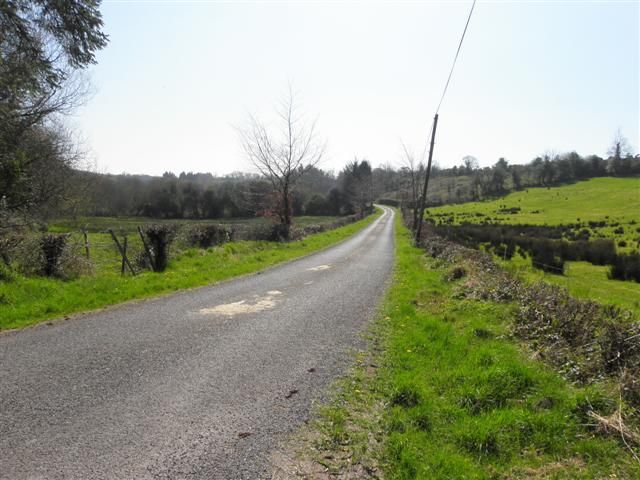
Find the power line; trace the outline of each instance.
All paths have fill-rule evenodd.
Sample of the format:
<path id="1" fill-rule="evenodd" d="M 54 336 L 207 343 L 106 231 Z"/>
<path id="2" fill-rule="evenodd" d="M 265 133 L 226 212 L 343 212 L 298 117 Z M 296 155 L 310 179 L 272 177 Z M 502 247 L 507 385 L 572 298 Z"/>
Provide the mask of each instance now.
<path id="1" fill-rule="evenodd" d="M 436 115 L 439 111 L 440 107 L 442 103 L 451 79 L 463 42 L 476 2 L 476 0 L 474 0 L 470 10 L 460 41 L 451 67 L 450 72 L 445 85 L 440 101 L 436 110 Z"/>
<path id="2" fill-rule="evenodd" d="M 473 0 L 471 8 L 461 37 L 445 86 L 436 111 L 430 131 L 430 143 L 428 163 L 426 168 L 422 194 L 420 198 L 419 212 L 415 235 L 415 244 L 419 245 L 421 238 L 422 227 L 427 195 L 432 162 L 436 131 L 438 122 L 438 113 L 441 106 L 452 76 L 470 20 L 477 0 Z"/>

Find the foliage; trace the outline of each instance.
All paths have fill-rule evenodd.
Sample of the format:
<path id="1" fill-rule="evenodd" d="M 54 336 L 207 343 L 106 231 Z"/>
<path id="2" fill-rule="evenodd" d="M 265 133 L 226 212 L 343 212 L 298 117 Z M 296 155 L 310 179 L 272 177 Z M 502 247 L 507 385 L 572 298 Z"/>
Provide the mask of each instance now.
<path id="1" fill-rule="evenodd" d="M 618 255 L 615 260 L 613 265 L 611 266 L 609 274 L 610 278 L 621 280 L 634 280 L 640 284 L 640 254 L 636 253 L 628 254 Z"/>
<path id="2" fill-rule="evenodd" d="M 37 210 L 42 207 L 53 208 L 65 190 L 64 181 L 77 161 L 78 156 L 67 133 L 53 120 L 56 114 L 69 112 L 83 96 L 82 84 L 74 77 L 74 72 L 82 69 L 95 62 L 95 53 L 106 45 L 107 38 L 102 32 L 102 19 L 98 9 L 99 1 L 15 0 L 0 2 L 0 195 L 8 210 L 28 217 L 35 214 L 42 215 Z M 0 228 L 14 227 L 11 223 Z"/>
<path id="3" fill-rule="evenodd" d="M 366 160 L 360 161 L 356 159 L 347 164 L 340 174 L 339 179 L 342 189 L 348 201 L 348 205 L 349 213 L 360 212 L 361 215 L 373 203 L 372 190 L 372 169 L 370 163 Z"/>

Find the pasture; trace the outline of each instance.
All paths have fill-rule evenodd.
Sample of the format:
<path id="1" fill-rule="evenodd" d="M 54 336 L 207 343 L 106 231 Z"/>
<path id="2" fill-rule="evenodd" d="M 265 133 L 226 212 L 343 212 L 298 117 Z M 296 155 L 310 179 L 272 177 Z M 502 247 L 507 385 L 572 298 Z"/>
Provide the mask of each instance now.
<path id="1" fill-rule="evenodd" d="M 512 238 L 526 240 L 527 236 L 546 238 L 550 240 L 567 242 L 568 250 L 575 249 L 579 240 L 584 245 L 594 246 L 594 241 L 611 241 L 610 248 L 618 254 L 636 254 L 640 247 L 640 178 L 606 178 L 593 179 L 564 186 L 549 188 L 531 188 L 513 193 L 491 201 L 473 202 L 428 209 L 427 218 L 434 223 L 439 233 L 445 227 L 462 228 L 466 225 L 476 225 L 485 229 L 487 233 L 498 231 L 500 225 L 515 232 Z M 566 287 L 576 297 L 592 299 L 601 303 L 616 305 L 640 313 L 640 282 L 609 279 L 610 267 L 579 261 L 565 261 L 561 275 L 550 273 L 539 268 L 533 268 L 530 257 L 522 255 L 503 255 L 494 248 L 493 252 L 510 269 L 529 281 L 542 280 Z M 481 242 L 480 248 L 491 250 L 490 244 Z"/>

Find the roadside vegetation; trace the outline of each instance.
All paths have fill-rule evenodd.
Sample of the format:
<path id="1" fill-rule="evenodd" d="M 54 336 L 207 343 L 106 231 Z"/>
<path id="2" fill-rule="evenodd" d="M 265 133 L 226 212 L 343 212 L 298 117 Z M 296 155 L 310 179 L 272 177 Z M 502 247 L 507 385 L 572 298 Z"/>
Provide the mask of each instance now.
<path id="1" fill-rule="evenodd" d="M 276 242 L 264 240 L 250 240 L 229 242 L 202 248 L 194 246 L 175 252 L 164 272 L 159 273 L 143 270 L 135 276 L 121 274 L 113 243 L 109 251 L 97 251 L 103 257 L 96 260 L 97 266 L 94 270 L 67 280 L 53 277 L 26 275 L 4 268 L 0 272 L 0 329 L 20 328 L 48 319 L 99 308 L 129 300 L 143 298 L 187 288 L 200 286 L 260 270 L 280 262 L 296 258 L 339 242 L 371 223 L 381 212 L 361 220 L 352 222 L 338 228 L 309 235 L 304 238 L 288 242 Z M 102 241 L 109 241 L 103 233 Z"/>
<path id="2" fill-rule="evenodd" d="M 505 267 L 527 280 L 543 280 L 566 287 L 573 295 L 627 308 L 640 312 L 640 178 L 597 178 L 561 187 L 527 189 L 493 200 L 432 208 L 428 210 L 427 219 L 438 234 L 465 245 L 490 251 Z"/>
<path id="3" fill-rule="evenodd" d="M 300 471 L 318 471 L 361 478 L 423 479 L 639 478 L 640 466 L 636 458 L 638 436 L 632 430 L 637 423 L 637 399 L 622 391 L 625 370 L 638 363 L 637 354 L 624 350 L 621 363 L 607 363 L 605 356 L 614 353 L 620 345 L 607 349 L 602 335 L 593 338 L 600 348 L 590 359 L 571 354 L 570 348 L 546 343 L 555 335 L 568 341 L 570 333 L 550 329 L 550 325 L 526 321 L 516 294 L 517 281 L 496 288 L 506 275 L 495 266 L 486 271 L 491 259 L 440 239 L 429 253 L 413 246 L 411 235 L 398 218 L 396 239 L 397 271 L 378 318 L 370 333 L 370 349 L 358 355 L 355 369 L 338 384 L 332 401 L 320 409 L 317 421 L 297 438 L 291 463 Z M 584 325 L 567 310 L 555 320 L 579 331 Z M 617 321 L 621 333 L 630 319 Z M 573 361 L 574 370 L 560 359 Z M 594 333 L 590 329 L 581 339 Z"/>

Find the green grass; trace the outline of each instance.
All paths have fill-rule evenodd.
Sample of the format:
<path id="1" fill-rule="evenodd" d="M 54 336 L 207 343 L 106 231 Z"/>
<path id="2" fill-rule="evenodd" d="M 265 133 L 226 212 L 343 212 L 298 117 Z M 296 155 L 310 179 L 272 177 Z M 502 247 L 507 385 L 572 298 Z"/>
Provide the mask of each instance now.
<path id="1" fill-rule="evenodd" d="M 94 275 L 84 276 L 68 281 L 38 277 L 17 276 L 11 281 L 0 281 L 0 330 L 24 327 L 47 319 L 64 316 L 72 313 L 100 308 L 129 300 L 149 297 L 182 289 L 210 284 L 233 277 L 254 272 L 284 261 L 293 259 L 342 241 L 367 225 L 380 215 L 380 211 L 360 221 L 337 229 L 309 236 L 302 240 L 288 243 L 279 243 L 260 241 L 233 242 L 204 250 L 192 248 L 184 251 L 171 261 L 167 270 L 162 273 L 145 272 L 133 277 L 129 275 L 121 276 L 113 265 L 98 269 Z"/>
<path id="2" fill-rule="evenodd" d="M 241 223 L 258 224 L 270 222 L 270 220 L 264 217 L 240 218 L 195 220 L 189 219 L 157 219 L 145 217 L 80 217 L 76 218 L 68 218 L 53 220 L 48 226 L 48 231 L 59 233 L 78 231 L 85 228 L 90 232 L 100 232 L 111 228 L 118 232 L 125 233 L 135 233 L 139 225 L 158 223 L 163 224 L 188 224 L 195 223 L 218 224 L 226 223 L 233 224 Z M 293 219 L 294 225 L 303 225 L 328 223 L 341 218 L 333 216 L 300 216 Z"/>
<path id="3" fill-rule="evenodd" d="M 373 464 L 389 479 L 509 479 L 640 478 L 640 467 L 615 435 L 601 435 L 592 429 L 586 414 L 591 405 L 606 416 L 617 405 L 597 385 L 586 389 L 573 387 L 540 362 L 533 360 L 507 335 L 513 311 L 510 305 L 459 298 L 453 294 L 454 284 L 443 280 L 446 267 L 442 267 L 412 245 L 410 235 L 397 219 L 395 276 L 373 331 L 380 353 L 372 353 L 373 360 L 359 363 L 354 372 L 339 384 L 339 393 L 332 403 L 321 411 L 318 427 L 322 435 L 315 444 L 321 454 L 319 462 L 326 464 L 329 458 L 349 458 L 349 465 L 357 462 L 370 472 Z M 381 365 L 374 374 L 366 374 L 371 363 Z"/>
<path id="4" fill-rule="evenodd" d="M 609 220 L 627 224 L 632 221 L 640 222 L 640 178 L 618 178 L 605 177 L 591 179 L 560 187 L 544 188 L 532 188 L 511 193 L 495 200 L 449 205 L 429 209 L 429 213 L 472 214 L 480 213 L 492 217 L 501 223 L 511 224 L 556 225 L 581 222 Z M 497 212 L 504 206 L 508 208 L 520 207 L 521 212 L 513 214 L 502 214 Z M 467 218 L 468 222 L 474 218 Z"/>
<path id="5" fill-rule="evenodd" d="M 544 188 L 532 188 L 512 193 L 501 198 L 482 202 L 472 202 L 429 209 L 429 215 L 445 214 L 454 216 L 454 224 L 465 222 L 478 223 L 488 219 L 495 223 L 505 224 L 560 225 L 580 223 L 592 233 L 591 238 L 612 238 L 617 243 L 624 240 L 628 246 L 617 248 L 620 253 L 636 252 L 640 246 L 640 178 L 607 178 L 592 179 L 560 187 Z M 605 304 L 615 305 L 640 313 L 640 284 L 630 281 L 610 280 L 607 276 L 608 267 L 597 266 L 582 262 L 568 262 L 565 276 L 547 274 L 532 267 L 529 260 L 516 256 L 509 262 L 501 262 L 504 267 L 514 271 L 526 281 L 541 280 L 566 287 L 572 295 L 593 300 Z M 606 221 L 607 225 L 603 227 L 588 227 L 588 222 Z M 521 208 L 518 213 L 499 213 L 500 209 Z M 614 232 L 620 226 L 625 230 L 622 234 Z"/>
<path id="6" fill-rule="evenodd" d="M 564 275 L 557 275 L 537 269 L 531 267 L 530 259 L 523 259 L 519 256 L 514 256 L 512 260 L 504 261 L 496 258 L 502 266 L 527 282 L 543 281 L 564 287 L 568 290 L 570 294 L 578 298 L 589 299 L 605 305 L 617 306 L 634 312 L 640 317 L 640 283 L 629 281 L 610 280 L 607 275 L 610 267 L 593 265 L 587 262 L 566 262 Z"/>

